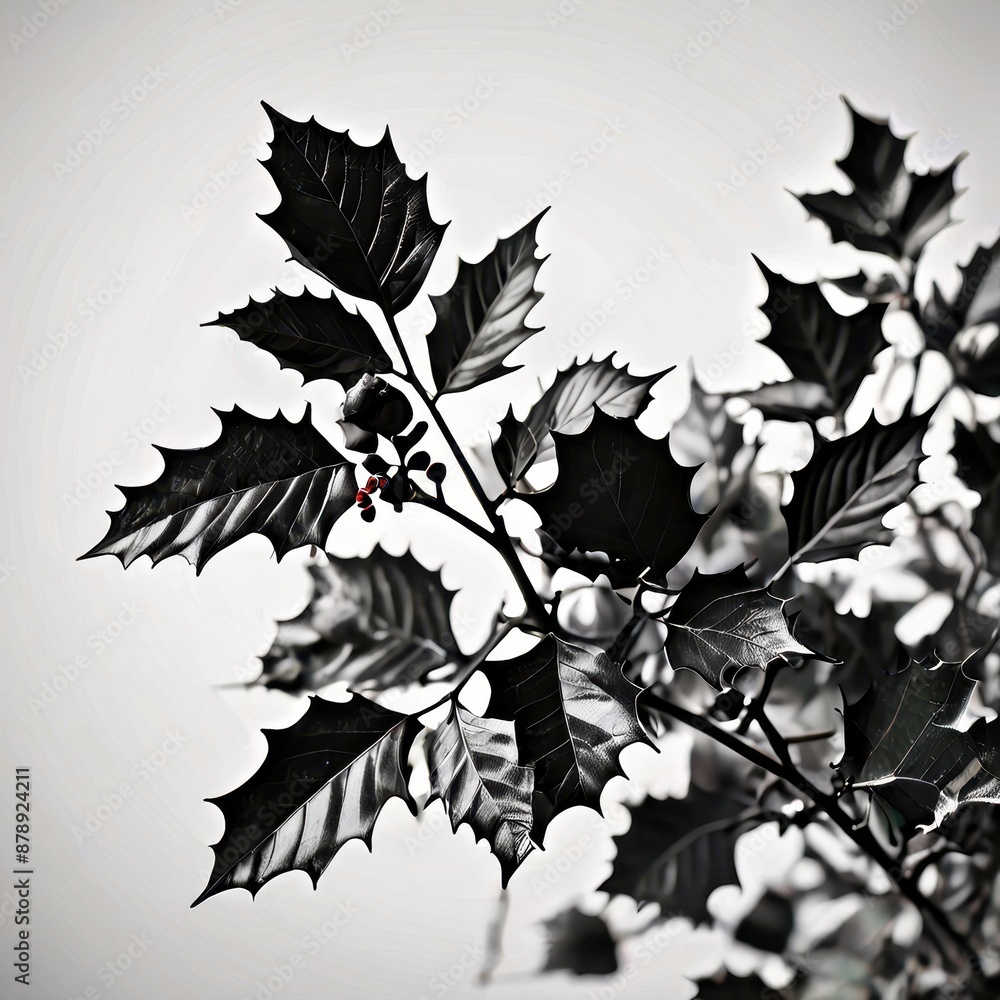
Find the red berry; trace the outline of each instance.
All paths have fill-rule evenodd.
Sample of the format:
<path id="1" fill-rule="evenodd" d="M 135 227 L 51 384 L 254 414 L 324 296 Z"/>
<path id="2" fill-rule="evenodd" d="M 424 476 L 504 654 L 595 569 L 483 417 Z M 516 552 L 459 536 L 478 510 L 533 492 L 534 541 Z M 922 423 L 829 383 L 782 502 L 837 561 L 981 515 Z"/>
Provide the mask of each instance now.
<path id="1" fill-rule="evenodd" d="M 374 476 L 370 476 L 364 489 L 368 492 L 370 492 L 377 488 L 379 484 L 379 480 Z"/>

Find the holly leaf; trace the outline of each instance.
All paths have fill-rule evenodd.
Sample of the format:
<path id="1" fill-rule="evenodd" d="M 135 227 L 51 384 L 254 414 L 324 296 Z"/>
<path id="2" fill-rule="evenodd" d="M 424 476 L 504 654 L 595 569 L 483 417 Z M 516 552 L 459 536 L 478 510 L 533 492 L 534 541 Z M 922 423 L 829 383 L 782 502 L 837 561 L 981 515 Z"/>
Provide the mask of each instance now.
<path id="1" fill-rule="evenodd" d="M 631 417 L 640 415 L 651 400 L 650 386 L 674 368 L 643 376 L 632 375 L 626 367 L 616 368 L 613 355 L 600 361 L 591 360 L 557 373 L 553 383 L 530 409 L 524 421 L 516 420 L 512 406 L 500 424 L 500 433 L 493 445 L 493 457 L 505 485 L 512 489 L 533 463 L 550 458 L 554 450 L 551 433 L 576 434 L 586 429 L 595 406 L 612 416 Z"/>
<path id="2" fill-rule="evenodd" d="M 274 355 L 282 368 L 291 368 L 303 375 L 304 382 L 320 379 L 332 379 L 348 390 L 364 372 L 385 373 L 392 369 L 392 363 L 366 319 L 359 313 L 349 311 L 334 294 L 326 299 L 306 291 L 297 297 L 275 289 L 274 298 L 260 304 L 251 298 L 248 305 L 229 313 L 221 313 L 216 320 L 202 326 L 224 326 L 234 331 L 244 340 Z"/>
<path id="3" fill-rule="evenodd" d="M 761 308 L 771 325 L 770 333 L 760 342 L 777 354 L 790 370 L 794 381 L 822 387 L 824 405 L 803 413 L 800 419 L 812 419 L 824 415 L 843 415 L 866 376 L 872 372 L 875 357 L 887 345 L 881 333 L 881 323 L 888 304 L 869 304 L 858 313 L 846 317 L 833 309 L 816 283 L 800 284 L 774 273 L 755 256 L 753 257 L 768 283 L 768 295 Z"/>
<path id="4" fill-rule="evenodd" d="M 973 513 L 972 529 L 982 542 L 985 551 L 990 572 L 1000 575 L 1000 443 L 993 439 L 987 427 L 980 425 L 972 432 L 957 421 L 954 426 L 955 445 L 952 452 L 956 459 L 958 474 L 968 486 L 980 494 L 982 500 Z"/>
<path id="5" fill-rule="evenodd" d="M 330 131 L 311 118 L 305 123 L 288 119 L 263 102 L 274 131 L 270 159 L 262 161 L 283 197 L 277 209 L 261 218 L 285 240 L 294 259 L 350 295 L 378 303 L 386 313 L 397 313 L 413 301 L 435 256 L 447 225 L 433 222 L 426 200 L 426 174 L 417 181 L 408 176 L 395 151 L 388 130 L 374 146 L 360 146 L 345 132 Z"/>
<path id="6" fill-rule="evenodd" d="M 820 219 L 828 226 L 834 242 L 847 241 L 860 250 L 885 254 L 897 260 L 908 259 L 916 262 L 928 240 L 952 223 L 950 208 L 957 195 L 953 181 L 955 169 L 965 154 L 960 154 L 949 166 L 917 175 L 905 169 L 903 162 L 908 139 L 894 136 L 886 120 L 866 118 L 844 100 L 852 115 L 854 135 L 849 153 L 836 164 L 852 182 L 853 188 L 849 194 L 829 192 L 796 196 L 811 215 Z"/>
<path id="7" fill-rule="evenodd" d="M 316 690 L 335 681 L 348 681 L 354 689 L 368 688 L 378 690 L 424 680 L 430 672 L 447 664 L 458 652 L 450 621 L 450 607 L 455 592 L 444 588 L 439 572 L 426 569 L 408 551 L 396 557 L 377 547 L 366 557 L 338 559 L 332 556 L 329 565 L 308 567 L 315 585 L 307 607 L 293 619 L 278 622 L 276 639 L 262 659 L 262 674 L 252 683 L 293 692 Z"/>
<path id="8" fill-rule="evenodd" d="M 932 298 L 920 312 L 919 321 L 929 348 L 946 352 L 956 337 L 962 330 L 976 325 L 1000 322 L 1000 238 L 990 247 L 978 246 L 967 264 L 959 266 L 961 281 L 958 291 L 951 300 L 946 299 L 935 281 L 932 285 Z"/>
<path id="9" fill-rule="evenodd" d="M 726 395 L 706 393 L 692 371 L 689 406 L 671 428 L 671 450 L 686 462 L 697 463 L 711 463 L 722 481 L 727 482 L 732 478 L 735 459 L 744 445 L 743 425 L 730 418 L 725 406 Z"/>
<path id="10" fill-rule="evenodd" d="M 817 383 L 793 380 L 765 383 L 755 390 L 733 393 L 760 411 L 765 419 L 814 422 L 821 417 L 835 412 L 836 407 L 825 387 Z"/>
<path id="11" fill-rule="evenodd" d="M 605 552 L 611 561 L 604 569 L 614 586 L 626 586 L 648 567 L 654 578 L 661 579 L 689 549 L 708 515 L 694 512 L 689 499 L 691 483 L 698 467 L 679 466 L 670 453 L 669 436 L 654 441 L 638 431 L 634 418 L 614 418 L 596 409 L 591 424 L 583 433 L 572 435 L 554 433 L 559 474 L 551 488 L 521 497 L 540 513 L 543 530 L 565 550 Z"/>
<path id="12" fill-rule="evenodd" d="M 833 441 L 825 441 L 814 432 L 814 453 L 808 465 L 791 475 L 794 491 L 792 501 L 783 509 L 793 563 L 807 558 L 812 562 L 855 556 L 868 544 L 888 544 L 892 537 L 892 531 L 882 525 L 882 519 L 889 510 L 904 501 L 917 483 L 917 468 L 925 456 L 920 447 L 929 422 L 929 413 L 917 417 L 907 417 L 889 426 L 879 425 L 873 414 L 864 426 L 855 433 Z"/>
<path id="13" fill-rule="evenodd" d="M 671 666 L 694 670 L 716 689 L 730 686 L 735 675 L 742 668 L 755 666 L 763 669 L 773 660 L 779 658 L 787 661 L 789 655 L 818 656 L 793 637 L 783 611 L 784 601 L 769 594 L 766 589 L 753 589 L 742 565 L 727 572 L 703 575 L 697 569 L 667 613 L 667 634 L 665 646 Z"/>
<path id="14" fill-rule="evenodd" d="M 192 906 L 228 888 L 248 888 L 253 897 L 267 881 L 289 870 L 307 871 L 314 885 L 342 846 L 357 837 L 371 850 L 374 824 L 384 804 L 395 795 L 401 797 L 415 815 L 416 805 L 406 786 L 410 771 L 406 756 L 415 731 L 410 719 L 355 694 L 349 702 L 331 702 L 312 696 L 305 714 L 287 730 L 263 730 L 268 743 L 267 756 L 256 774 L 236 790 L 208 801 L 218 806 L 225 818 L 225 832 L 214 848 L 215 863 L 207 886 Z"/>
<path id="15" fill-rule="evenodd" d="M 633 743 L 651 744 L 636 716 L 636 700 L 641 690 L 623 676 L 621 666 L 600 652 L 595 653 L 549 634 L 526 654 L 510 660 L 489 661 L 483 669 L 493 691 L 487 712 L 488 716 L 514 721 L 520 764 L 534 766 L 534 790 L 548 802 L 548 808 L 536 809 L 535 840 L 539 840 L 551 817 L 575 805 L 586 805 L 601 812 L 600 797 L 605 785 L 615 776 L 624 775 L 619 762 L 620 752 Z"/>
<path id="16" fill-rule="evenodd" d="M 993 329 L 977 331 L 968 342 L 956 341 L 948 354 L 954 368 L 956 379 L 972 392 L 991 397 L 1000 396 L 1000 340 Z"/>
<path id="17" fill-rule="evenodd" d="M 568 970 L 578 975 L 610 975 L 618 969 L 617 947 L 606 922 L 601 916 L 586 914 L 574 907 L 556 915 L 544 924 L 547 934 L 547 955 L 542 971 Z"/>
<path id="18" fill-rule="evenodd" d="M 294 425 L 280 414 L 271 419 L 258 418 L 237 407 L 227 412 L 213 410 L 222 422 L 221 434 L 213 444 L 203 448 L 179 450 L 156 447 L 164 459 L 165 469 L 155 482 L 143 487 L 118 487 L 126 498 L 125 506 L 111 515 L 111 527 L 103 540 L 80 558 L 109 554 L 117 556 L 126 568 L 140 555 L 149 554 L 154 565 L 170 555 L 180 554 L 200 572 L 207 561 L 222 549 L 255 531 L 270 539 L 279 560 L 294 548 L 311 544 L 323 547 L 334 523 L 354 504 L 357 487 L 354 466 L 311 426 L 308 404 L 302 420 Z"/>
<path id="19" fill-rule="evenodd" d="M 969 778 L 959 792 L 959 804 L 975 803 L 1000 804 L 1000 719 L 993 719 L 990 723 L 981 717 L 968 730 L 967 741 L 979 765 L 978 771 Z"/>
<path id="20" fill-rule="evenodd" d="M 430 297 L 437 321 L 426 339 L 437 396 L 471 388 L 516 370 L 520 367 L 505 367 L 503 361 L 518 345 L 543 328 L 528 326 L 525 318 L 542 297 L 534 287 L 535 278 L 545 258 L 536 258 L 535 231 L 544 211 L 511 236 L 500 240 L 486 257 L 474 264 L 461 260 L 454 285 L 447 293 Z"/>
<path id="21" fill-rule="evenodd" d="M 882 673 L 859 701 L 844 707 L 845 753 L 835 766 L 854 789 L 867 789 L 902 815 L 907 825 L 935 825 L 955 808 L 955 797 L 946 787 L 966 769 L 973 755 L 965 734 L 955 727 L 965 712 L 976 683 L 964 674 L 961 663 L 946 662 L 937 657 L 917 661 L 910 657 L 896 673 Z"/>
<path id="22" fill-rule="evenodd" d="M 488 718 L 480 718 L 458 705 L 454 705 L 448 719 L 434 732 L 427 745 L 431 790 L 430 801 L 440 798 L 451 821 L 453 832 L 464 822 L 469 824 L 478 840 L 486 838 L 501 867 L 502 887 L 506 888 L 511 875 L 534 848 L 531 842 L 533 769 L 517 765 L 518 754 L 513 722 Z"/>
<path id="23" fill-rule="evenodd" d="M 724 969 L 714 977 L 697 980 L 695 984 L 698 990 L 696 1000 L 758 1000 L 767 996 L 781 997 L 781 993 L 770 988 L 757 974 L 753 973 L 747 977 L 740 977 Z"/>
<path id="24" fill-rule="evenodd" d="M 627 832 L 614 838 L 617 851 L 611 876 L 599 888 L 604 892 L 629 895 L 638 902 L 657 902 L 663 913 L 687 916 L 697 924 L 711 921 L 706 901 L 714 889 L 722 885 L 740 884 L 734 860 L 735 840 L 748 827 L 743 818 L 748 803 L 733 791 L 724 789 L 708 790 L 692 781 L 686 798 L 661 800 L 649 796 L 639 805 L 631 808 L 632 824 Z"/>

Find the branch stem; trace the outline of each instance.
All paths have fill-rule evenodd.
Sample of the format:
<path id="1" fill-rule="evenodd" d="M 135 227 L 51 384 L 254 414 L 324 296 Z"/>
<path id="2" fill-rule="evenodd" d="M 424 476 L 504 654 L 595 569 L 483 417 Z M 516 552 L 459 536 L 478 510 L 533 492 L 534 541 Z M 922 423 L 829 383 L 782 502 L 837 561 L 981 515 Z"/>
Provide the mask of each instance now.
<path id="1" fill-rule="evenodd" d="M 447 444 L 478 502 L 492 529 L 488 539 L 505 561 L 512 574 L 528 610 L 537 617 L 540 624 L 548 624 L 549 613 L 529 578 L 509 536 L 502 518 L 489 498 L 447 423 L 439 411 L 436 399 L 431 398 L 422 384 L 413 372 L 411 361 L 392 313 L 387 309 L 383 311 L 394 344 L 407 370 L 404 378 L 417 394 Z M 458 519 L 451 508 L 442 508 L 466 528 L 472 523 L 469 518 Z M 480 537 L 487 537 L 477 531 Z"/>
<path id="2" fill-rule="evenodd" d="M 975 952 L 963 935 L 955 929 L 939 906 L 920 892 L 912 876 L 904 876 L 897 861 L 890 856 L 867 827 L 856 830 L 853 822 L 834 795 L 823 792 L 794 767 L 771 757 L 703 717 L 669 701 L 649 689 L 640 696 L 646 707 L 660 714 L 672 717 L 701 732 L 772 774 L 787 782 L 810 798 L 842 831 L 862 851 L 883 869 L 902 895 L 908 899 L 960 949 L 962 955 L 969 961 L 979 961 Z"/>

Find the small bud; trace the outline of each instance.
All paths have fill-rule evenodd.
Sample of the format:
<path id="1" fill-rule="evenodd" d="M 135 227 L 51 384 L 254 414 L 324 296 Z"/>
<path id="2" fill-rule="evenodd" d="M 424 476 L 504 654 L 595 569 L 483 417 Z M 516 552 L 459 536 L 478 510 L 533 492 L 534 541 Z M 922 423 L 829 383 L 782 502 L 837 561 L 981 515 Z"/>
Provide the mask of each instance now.
<path id="1" fill-rule="evenodd" d="M 423 471 L 427 469 L 430 463 L 430 455 L 425 451 L 421 450 L 414 453 L 408 459 L 406 464 L 409 469 L 417 471 Z"/>
<path id="2" fill-rule="evenodd" d="M 447 471 L 445 465 L 439 462 L 431 464 L 426 471 L 427 477 L 433 482 L 438 484 L 442 483 L 446 476 Z"/>

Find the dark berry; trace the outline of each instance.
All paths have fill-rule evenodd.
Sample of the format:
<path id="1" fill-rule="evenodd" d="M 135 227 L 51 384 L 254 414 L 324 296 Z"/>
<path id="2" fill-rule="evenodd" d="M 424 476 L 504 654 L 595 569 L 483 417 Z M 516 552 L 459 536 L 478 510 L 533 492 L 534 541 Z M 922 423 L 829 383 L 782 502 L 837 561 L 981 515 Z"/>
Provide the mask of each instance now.
<path id="1" fill-rule="evenodd" d="M 438 462 L 432 464 L 427 468 L 426 473 L 427 477 L 433 482 L 439 484 L 445 479 L 447 470 L 444 464 Z"/>
<path id="2" fill-rule="evenodd" d="M 406 464 L 409 469 L 417 471 L 422 471 L 427 469 L 430 463 L 430 457 L 427 452 L 422 450 L 415 453 L 409 457 Z"/>
<path id="3" fill-rule="evenodd" d="M 376 510 L 374 506 L 369 506 L 361 511 L 361 517 L 364 521 L 369 522 L 373 521 L 376 515 Z"/>

